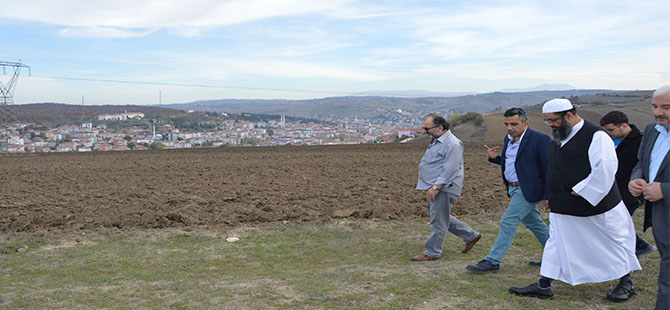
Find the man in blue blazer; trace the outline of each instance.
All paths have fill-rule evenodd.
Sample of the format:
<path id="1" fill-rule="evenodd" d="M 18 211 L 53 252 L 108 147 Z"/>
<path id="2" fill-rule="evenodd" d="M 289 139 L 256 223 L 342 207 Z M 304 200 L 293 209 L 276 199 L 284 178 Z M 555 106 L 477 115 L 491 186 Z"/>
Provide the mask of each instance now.
<path id="1" fill-rule="evenodd" d="M 645 201 L 645 211 L 644 230 L 652 226 L 653 234 L 657 248 L 661 257 L 656 306 L 656 310 L 670 310 L 670 84 L 656 90 L 653 95 L 652 102 L 652 109 L 656 122 L 648 125 L 645 130 L 638 154 L 638 161 L 632 172 L 628 187 L 633 197 L 642 196 Z"/>
<path id="2" fill-rule="evenodd" d="M 546 135 L 528 127 L 527 115 L 522 108 L 511 108 L 504 113 L 504 124 L 508 134 L 504 140 L 502 155 L 498 155 L 498 147 L 490 148 L 484 145 L 488 152 L 489 162 L 499 164 L 502 169 L 503 182 L 507 188 L 510 202 L 500 222 L 500 230 L 496 240 L 488 255 L 482 260 L 476 264 L 467 266 L 467 270 L 480 274 L 498 271 L 500 262 L 512 244 L 519 223 L 523 223 L 535 236 L 540 243 L 544 246 L 549 237 L 549 229 L 541 218 L 537 205 L 541 201 L 547 206 L 548 192 L 547 176 L 548 168 L 548 149 L 551 139 Z"/>

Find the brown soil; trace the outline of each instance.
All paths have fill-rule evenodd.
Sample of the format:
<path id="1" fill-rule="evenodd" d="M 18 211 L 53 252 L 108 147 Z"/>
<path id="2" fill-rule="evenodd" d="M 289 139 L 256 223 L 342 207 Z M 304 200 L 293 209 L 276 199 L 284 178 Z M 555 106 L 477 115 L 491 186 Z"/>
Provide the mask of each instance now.
<path id="1" fill-rule="evenodd" d="M 0 176 L 2 187 L 0 191 L 0 232 L 34 232 L 92 230 L 109 228 L 132 229 L 199 226 L 204 227 L 225 227 L 274 221 L 298 222 L 328 220 L 334 218 L 360 218 L 391 219 L 426 215 L 425 201 L 421 192 L 415 190 L 418 163 L 426 146 L 425 142 L 402 144 L 335 146 L 305 146 L 199 149 L 187 150 L 0 155 Z M 466 179 L 463 194 L 451 212 L 457 216 L 504 210 L 507 200 L 498 167 L 488 163 L 481 143 L 466 143 L 465 161 Z"/>

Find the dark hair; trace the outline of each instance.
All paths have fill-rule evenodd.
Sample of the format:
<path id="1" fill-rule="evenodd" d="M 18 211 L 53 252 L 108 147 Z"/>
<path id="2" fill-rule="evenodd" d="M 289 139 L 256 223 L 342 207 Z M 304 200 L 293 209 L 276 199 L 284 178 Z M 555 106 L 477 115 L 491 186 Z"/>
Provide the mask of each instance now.
<path id="1" fill-rule="evenodd" d="M 437 114 L 433 113 L 431 113 L 424 118 L 431 118 L 434 126 L 442 126 L 443 128 L 443 130 L 449 130 L 450 125 L 448 121 L 443 117 Z"/>
<path id="2" fill-rule="evenodd" d="M 629 124 L 629 120 L 626 114 L 620 111 L 611 111 L 604 115 L 600 120 L 600 125 L 603 126 L 607 124 L 612 124 L 618 127 L 624 123 Z"/>
<path id="3" fill-rule="evenodd" d="M 514 107 L 516 108 L 511 108 L 505 111 L 504 113 L 504 117 L 511 117 L 515 115 L 518 115 L 520 120 L 523 122 L 527 121 L 527 117 L 526 113 L 523 109 Z"/>

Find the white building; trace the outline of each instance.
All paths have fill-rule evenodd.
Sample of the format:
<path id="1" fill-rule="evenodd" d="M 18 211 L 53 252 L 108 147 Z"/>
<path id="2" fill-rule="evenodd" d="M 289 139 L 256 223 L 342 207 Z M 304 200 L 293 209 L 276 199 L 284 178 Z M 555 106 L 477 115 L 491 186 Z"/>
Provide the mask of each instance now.
<path id="1" fill-rule="evenodd" d="M 144 118 L 144 114 L 139 112 L 130 112 L 132 113 L 125 112 L 127 113 L 117 114 L 102 114 L 98 115 L 98 120 L 103 120 L 107 121 L 112 120 L 119 120 L 124 121 L 130 119 L 140 119 Z"/>

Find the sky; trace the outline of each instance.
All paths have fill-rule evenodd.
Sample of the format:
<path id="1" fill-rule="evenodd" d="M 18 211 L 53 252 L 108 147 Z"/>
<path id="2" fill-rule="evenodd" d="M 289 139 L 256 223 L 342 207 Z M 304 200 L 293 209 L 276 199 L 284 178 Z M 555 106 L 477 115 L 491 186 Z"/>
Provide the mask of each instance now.
<path id="1" fill-rule="evenodd" d="M 464 1 L 244 0 L 108 0 L 91 1 L 69 0 L 0 0 L 0 61 L 23 63 L 31 68 L 21 70 L 13 96 L 15 104 L 50 102 L 77 104 L 144 104 L 175 103 L 217 99 L 305 99 L 352 95 L 368 91 L 418 90 L 440 92 L 488 92 L 513 88 L 527 88 L 546 83 L 567 84 L 579 89 L 653 89 L 670 83 L 670 1 L 591 1 L 587 0 L 537 1 Z M 13 72 L 13 67 L 7 67 L 0 80 L 6 89 Z"/>

